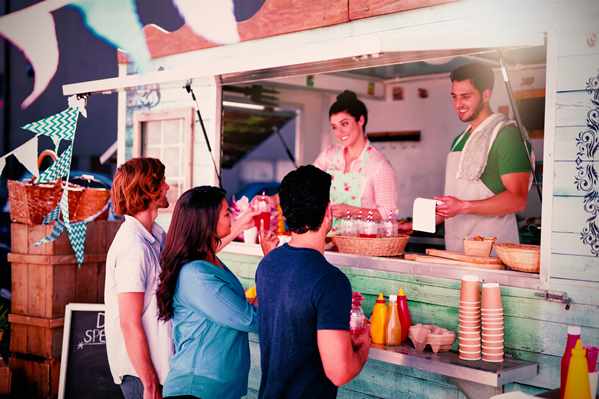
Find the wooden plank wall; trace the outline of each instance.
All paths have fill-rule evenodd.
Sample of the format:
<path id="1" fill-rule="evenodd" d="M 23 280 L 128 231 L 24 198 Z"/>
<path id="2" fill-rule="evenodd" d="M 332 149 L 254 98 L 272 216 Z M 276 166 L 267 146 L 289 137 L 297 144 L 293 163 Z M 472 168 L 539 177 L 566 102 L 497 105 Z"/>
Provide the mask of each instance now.
<path id="1" fill-rule="evenodd" d="M 543 388 L 556 388 L 559 384 L 559 367 L 567 326 L 571 324 L 582 325 L 585 342 L 599 342 L 599 322 L 596 305 L 573 304 L 567 312 L 563 304 L 546 301 L 536 296 L 532 290 L 513 288 L 502 288 L 505 317 L 505 332 L 506 352 L 515 357 L 540 363 L 540 374 L 535 378 L 509 387 L 535 392 Z M 406 291 L 410 300 L 410 308 L 415 322 L 436 324 L 456 331 L 459 296 L 459 281 L 415 276 L 355 268 L 341 268 L 350 280 L 353 288 L 365 294 L 364 311 L 370 314 L 376 295 L 381 291 L 388 295 L 403 287 Z M 338 396 L 342 398 L 362 397 L 385 398 L 409 397 L 418 398 L 455 398 L 461 395 L 447 380 L 436 375 L 377 362 L 369 362 L 360 376 L 344 388 L 349 391 Z M 255 269 L 260 258 L 224 252 L 220 257 L 241 280 L 246 287 L 254 284 Z M 259 362 L 253 361 L 249 386 L 256 390 L 260 380 L 255 376 L 259 371 Z M 257 345 L 252 345 L 253 359 L 257 356 L 254 352 L 259 350 Z"/>
<path id="2" fill-rule="evenodd" d="M 584 191 L 578 189 L 575 183 L 577 148 L 576 140 L 580 133 L 587 130 L 587 115 L 592 108 L 591 95 L 587 90 L 587 82 L 590 78 L 599 76 L 599 45 L 596 32 L 577 32 L 553 36 L 556 58 L 553 71 L 555 84 L 555 118 L 553 192 L 553 210 L 551 250 L 551 288 L 565 291 L 578 302 L 599 305 L 599 296 L 593 293 L 599 292 L 599 257 L 592 255 L 590 247 L 582 242 L 581 233 L 590 215 L 584 208 Z M 596 171 L 599 171 L 599 151 L 592 158 L 584 157 L 583 162 L 593 164 Z"/>

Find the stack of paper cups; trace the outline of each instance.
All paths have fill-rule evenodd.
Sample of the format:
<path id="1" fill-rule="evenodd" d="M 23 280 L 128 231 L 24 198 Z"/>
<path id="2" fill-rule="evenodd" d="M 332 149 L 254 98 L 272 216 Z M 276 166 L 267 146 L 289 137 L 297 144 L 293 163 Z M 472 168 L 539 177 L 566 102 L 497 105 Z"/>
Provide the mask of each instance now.
<path id="1" fill-rule="evenodd" d="M 474 275 L 465 275 L 461 281 L 461 285 L 459 311 L 459 358 L 465 360 L 479 360 L 481 357 L 481 312 L 481 304 L 480 281 L 479 277 Z"/>
<path id="2" fill-rule="evenodd" d="M 504 326 L 503 309 L 501 300 L 501 296 L 499 284 L 495 283 L 484 283 L 482 287 L 482 357 L 483 361 L 494 362 L 502 362 L 504 358 Z"/>

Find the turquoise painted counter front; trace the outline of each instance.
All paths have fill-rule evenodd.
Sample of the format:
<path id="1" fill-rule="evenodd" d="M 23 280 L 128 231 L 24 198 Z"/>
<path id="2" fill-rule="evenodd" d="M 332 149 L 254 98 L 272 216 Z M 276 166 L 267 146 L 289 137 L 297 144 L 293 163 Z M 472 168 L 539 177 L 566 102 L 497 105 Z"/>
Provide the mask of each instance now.
<path id="1" fill-rule="evenodd" d="M 599 340 L 599 306 L 573 303 L 567 311 L 563 303 L 551 302 L 537 296 L 539 291 L 520 288 L 502 287 L 502 294 L 505 316 L 505 342 L 507 354 L 519 359 L 535 362 L 540 365 L 540 373 L 536 378 L 506 386 L 506 391 L 515 389 L 536 392 L 559 386 L 560 362 L 567 325 L 574 324 L 583 326 L 583 340 L 597 344 Z M 452 330 L 457 330 L 457 308 L 459 300 L 459 281 L 452 279 L 425 277 L 369 269 L 362 267 L 340 267 L 350 280 L 353 289 L 365 294 L 364 310 L 369 316 L 377 293 L 382 292 L 388 295 L 403 287 L 408 295 L 411 313 L 415 323 L 433 323 Z M 338 398 L 463 398 L 462 393 L 448 380 L 437 375 L 371 360 L 366 365 L 359 376 L 340 390 Z M 253 285 L 255 272 L 260 257 L 227 252 L 222 252 L 221 258 L 241 280 L 245 286 Z M 252 362 L 249 385 L 251 390 L 247 397 L 254 397 L 259 386 L 260 375 L 258 337 L 254 335 L 251 340 Z M 362 262 L 367 262 L 368 258 L 360 258 Z"/>

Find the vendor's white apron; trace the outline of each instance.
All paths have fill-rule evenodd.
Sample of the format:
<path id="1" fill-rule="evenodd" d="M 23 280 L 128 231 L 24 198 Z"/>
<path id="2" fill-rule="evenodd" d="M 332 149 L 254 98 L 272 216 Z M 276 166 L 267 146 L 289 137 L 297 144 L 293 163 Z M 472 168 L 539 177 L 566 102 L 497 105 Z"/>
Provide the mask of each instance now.
<path id="1" fill-rule="evenodd" d="M 485 216 L 466 214 L 461 214 L 445 220 L 445 242 L 447 250 L 463 252 L 463 238 L 477 235 L 486 236 L 493 236 L 497 238 L 497 242 L 504 242 L 519 243 L 519 237 L 515 213 L 502 216 Z M 445 183 L 445 195 L 453 196 L 462 200 L 479 200 L 486 199 L 495 195 L 480 179 L 476 180 L 457 179 L 457 173 L 460 160 L 461 152 L 451 151 L 447 157 Z"/>

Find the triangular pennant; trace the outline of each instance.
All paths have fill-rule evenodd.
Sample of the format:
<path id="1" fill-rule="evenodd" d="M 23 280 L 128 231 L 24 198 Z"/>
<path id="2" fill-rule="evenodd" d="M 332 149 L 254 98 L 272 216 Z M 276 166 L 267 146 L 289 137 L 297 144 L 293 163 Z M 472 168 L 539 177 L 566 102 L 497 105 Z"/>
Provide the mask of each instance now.
<path id="1" fill-rule="evenodd" d="M 70 4 L 76 7 L 81 11 L 86 25 L 94 34 L 116 48 L 119 48 L 128 53 L 141 72 L 148 71 L 151 64 L 151 58 L 148 50 L 142 25 L 137 13 L 136 4 L 135 0 L 75 0 Z"/>
<path id="2" fill-rule="evenodd" d="M 59 113 L 52 115 L 41 120 L 24 125 L 22 128 L 29 131 L 51 137 L 56 145 L 55 139 L 60 139 L 73 140 L 76 129 L 77 119 L 79 112 L 78 108 L 67 108 L 67 109 Z"/>
<path id="3" fill-rule="evenodd" d="M 70 222 L 69 208 L 68 195 L 68 187 L 65 187 L 59 204 L 61 213 L 64 221 L 67 226 Z"/>
<path id="4" fill-rule="evenodd" d="M 46 183 L 53 182 L 62 177 L 67 175 L 69 171 L 71 163 L 72 153 L 72 144 L 63 151 L 63 152 L 59 158 L 48 168 L 43 172 L 41 174 L 38 180 L 39 183 Z"/>
<path id="5" fill-rule="evenodd" d="M 34 243 L 35 248 L 36 247 L 54 241 L 59 238 L 59 237 L 62 233 L 64 230 L 65 226 L 61 221 L 57 220 L 50 234 L 49 235 Z"/>
<path id="6" fill-rule="evenodd" d="M 42 94 L 53 77 L 57 69 L 59 60 L 59 53 L 54 20 L 48 8 L 47 2 L 41 2 L 34 5 L 4 16 L 0 18 L 0 34 L 9 40 L 22 51 L 32 66 L 34 73 L 34 83 L 32 92 L 22 103 L 22 108 L 26 108 Z"/>
<path id="7" fill-rule="evenodd" d="M 6 166 L 6 160 L 3 156 L 1 159 L 0 157 L 0 175 L 1 175 L 3 171 L 5 166 Z"/>
<path id="8" fill-rule="evenodd" d="M 59 215 L 60 211 L 60 206 L 57 205 L 52 211 L 45 216 L 42 223 L 46 225 L 58 220 Z"/>
<path id="9" fill-rule="evenodd" d="M 216 43 L 225 44 L 229 44 L 239 42 L 240 38 L 237 28 L 237 23 L 234 13 L 234 5 L 232 0 L 222 0 L 218 1 L 202 0 L 174 0 L 174 3 L 187 24 L 196 34 Z"/>
<path id="10" fill-rule="evenodd" d="M 79 265 L 82 265 L 84 261 L 84 248 L 85 244 L 86 236 L 87 223 L 84 221 L 70 224 L 66 224 L 67 229 L 71 246 L 75 254 L 76 260 Z"/>
<path id="11" fill-rule="evenodd" d="M 38 141 L 37 137 L 34 137 L 16 149 L 12 151 L 12 154 L 29 170 L 31 174 L 37 176 L 39 172 L 37 160 L 38 156 Z"/>

